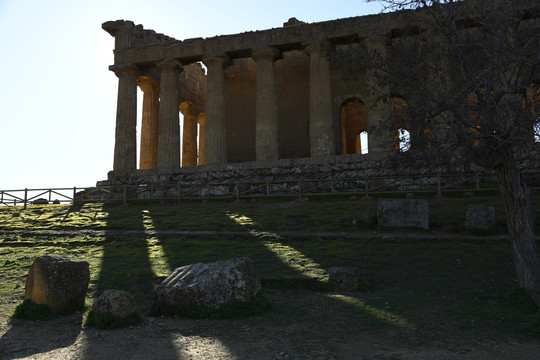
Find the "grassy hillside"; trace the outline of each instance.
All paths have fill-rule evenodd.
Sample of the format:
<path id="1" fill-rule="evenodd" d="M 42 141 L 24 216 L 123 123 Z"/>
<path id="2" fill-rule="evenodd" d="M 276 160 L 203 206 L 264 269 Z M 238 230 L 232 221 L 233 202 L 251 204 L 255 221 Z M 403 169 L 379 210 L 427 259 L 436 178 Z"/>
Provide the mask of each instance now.
<path id="1" fill-rule="evenodd" d="M 373 320 L 361 325 L 367 330 L 390 326 L 407 331 L 412 327 L 427 339 L 460 336 L 466 328 L 469 335 L 497 337 L 501 335 L 532 337 L 540 336 L 538 312 L 523 293 L 517 292 L 510 243 L 504 239 L 505 229 L 504 213 L 500 199 L 493 197 L 458 197 L 453 198 L 430 198 L 430 230 L 381 229 L 369 220 L 376 212 L 376 200 L 346 197 L 302 200 L 266 200 L 231 202 L 220 201 L 173 203 L 92 204 L 76 207 L 57 205 L 0 208 L 0 318 L 7 319 L 23 295 L 27 271 L 35 257 L 44 254 L 64 254 L 74 259 L 84 259 L 90 263 L 91 277 L 88 304 L 103 290 L 112 288 L 128 290 L 135 296 L 143 312 L 150 307 L 152 288 L 178 266 L 241 256 L 251 256 L 258 274 L 266 281 L 265 292 L 306 291 L 304 284 L 326 277 L 328 268 L 334 266 L 357 266 L 370 286 L 368 291 L 345 295 L 330 295 Z M 470 203 L 484 203 L 497 207 L 498 227 L 484 234 L 464 230 L 465 212 Z M 536 230 L 540 235 L 540 211 L 534 210 Z M 535 210 L 540 203 L 540 198 L 537 194 L 533 200 Z"/>

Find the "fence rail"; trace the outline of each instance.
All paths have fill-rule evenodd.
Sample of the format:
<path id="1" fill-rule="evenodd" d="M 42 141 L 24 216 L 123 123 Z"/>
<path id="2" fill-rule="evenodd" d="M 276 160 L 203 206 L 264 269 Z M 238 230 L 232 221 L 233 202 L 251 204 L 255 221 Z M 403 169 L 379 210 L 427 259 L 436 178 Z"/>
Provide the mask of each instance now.
<path id="1" fill-rule="evenodd" d="M 279 196 L 287 196 L 301 199 L 308 195 L 356 194 L 366 196 L 387 193 L 430 193 L 440 196 L 444 193 L 457 192 L 471 192 L 491 190 L 497 190 L 497 182 L 494 174 L 474 173 L 473 174 L 433 175 L 345 178 L 288 180 L 278 181 L 202 183 L 193 183 L 181 182 L 174 184 L 149 184 L 71 188 L 0 190 L 0 205 L 9 206 L 36 204 L 55 203 L 122 202 L 126 205 L 129 201 L 142 200 L 175 200 L 180 203 L 185 200 L 210 198 L 233 199 Z M 521 172 L 531 189 L 540 189 L 540 171 Z"/>

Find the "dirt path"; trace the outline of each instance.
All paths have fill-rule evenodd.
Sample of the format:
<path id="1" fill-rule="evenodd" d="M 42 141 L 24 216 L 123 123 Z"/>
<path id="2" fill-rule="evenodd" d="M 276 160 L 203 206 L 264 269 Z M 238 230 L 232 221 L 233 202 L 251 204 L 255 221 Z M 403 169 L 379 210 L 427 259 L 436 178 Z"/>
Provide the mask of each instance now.
<path id="1" fill-rule="evenodd" d="M 145 317 L 145 322 L 140 326 L 124 329 L 106 331 L 84 327 L 81 323 L 81 315 L 65 316 L 46 321 L 0 320 L 0 359 L 256 359 L 477 359 L 481 360 L 510 359 L 538 359 L 540 354 L 540 342 L 522 342 L 510 339 L 478 339 L 477 334 L 468 338 L 466 329 L 457 334 L 452 330 L 447 334 L 433 325 L 408 323 L 406 318 L 401 324 L 384 324 L 341 301 L 341 297 L 326 293 L 317 293 L 309 291 L 271 290 L 265 294 L 275 305 L 273 310 L 261 316 L 244 319 L 211 321 Z M 352 293 L 348 297 L 360 296 Z"/>

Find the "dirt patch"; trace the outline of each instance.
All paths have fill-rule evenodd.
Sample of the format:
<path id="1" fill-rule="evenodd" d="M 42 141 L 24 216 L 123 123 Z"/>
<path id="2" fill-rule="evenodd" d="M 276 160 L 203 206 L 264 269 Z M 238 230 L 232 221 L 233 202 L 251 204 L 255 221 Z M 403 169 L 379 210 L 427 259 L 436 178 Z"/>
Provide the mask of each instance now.
<path id="1" fill-rule="evenodd" d="M 251 359 L 481 359 L 537 359 L 540 352 L 540 342 L 528 340 L 481 338 L 467 335 L 467 328 L 457 333 L 453 327 L 448 331 L 421 320 L 382 318 L 342 299 L 353 299 L 360 302 L 366 294 L 352 293 L 340 295 L 293 290 L 265 290 L 265 295 L 276 305 L 269 313 L 252 318 L 228 320 L 188 320 L 173 318 L 158 318 L 146 317 L 142 325 L 125 329 L 105 331 L 83 326 L 81 315 L 61 316 L 48 321 L 2 320 L 0 324 L 0 359 Z"/>

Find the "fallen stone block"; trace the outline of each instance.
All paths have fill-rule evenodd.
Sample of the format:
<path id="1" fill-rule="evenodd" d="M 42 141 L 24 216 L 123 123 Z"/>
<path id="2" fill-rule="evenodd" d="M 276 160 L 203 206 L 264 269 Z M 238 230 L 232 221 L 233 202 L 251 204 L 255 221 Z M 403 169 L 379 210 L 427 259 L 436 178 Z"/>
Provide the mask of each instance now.
<path id="1" fill-rule="evenodd" d="M 36 258 L 30 268 L 26 282 L 25 299 L 37 304 L 46 304 L 52 312 L 58 313 L 80 304 L 84 304 L 90 278 L 89 265 L 87 261 L 75 261 L 63 256 L 51 255 L 45 255 Z"/>
<path id="2" fill-rule="evenodd" d="M 384 227 L 412 227 L 424 229 L 429 229 L 429 204 L 427 200 L 413 199 L 380 199 L 378 202 L 377 216 L 378 220 L 378 225 Z"/>
<path id="3" fill-rule="evenodd" d="M 467 229 L 482 230 L 486 230 L 491 228 L 496 225 L 496 214 L 494 206 L 489 206 L 482 204 L 472 204 L 468 206 L 466 214 L 466 220 L 465 225 Z"/>
<path id="4" fill-rule="evenodd" d="M 34 205 L 42 205 L 49 204 L 49 201 L 46 199 L 43 198 L 39 198 L 35 200 L 31 203 Z"/>
<path id="5" fill-rule="evenodd" d="M 168 307 L 180 307 L 194 305 L 210 308 L 218 309 L 223 305 L 232 301 L 247 302 L 254 298 L 261 289 L 260 280 L 253 267 L 252 261 L 248 258 L 243 257 L 207 264 L 201 263 L 189 265 L 178 268 L 160 284 L 154 288 L 153 295 L 154 303 Z"/>
<path id="6" fill-rule="evenodd" d="M 342 291 L 346 292 L 351 291 L 355 291 L 358 289 L 360 281 L 360 272 L 358 268 L 354 267 L 333 267 L 329 269 L 328 289 L 331 291 Z"/>

